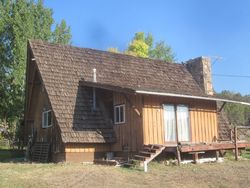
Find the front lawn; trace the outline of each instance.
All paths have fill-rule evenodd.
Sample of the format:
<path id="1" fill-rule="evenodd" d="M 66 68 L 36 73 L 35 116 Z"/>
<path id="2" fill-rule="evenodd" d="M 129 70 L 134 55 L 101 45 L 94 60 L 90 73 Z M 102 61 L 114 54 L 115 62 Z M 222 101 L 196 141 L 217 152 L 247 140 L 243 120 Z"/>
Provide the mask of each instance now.
<path id="1" fill-rule="evenodd" d="M 225 188 L 230 187 L 234 188 L 241 187 L 249 187 L 250 183 L 250 160 L 233 161 L 226 160 L 222 163 L 198 164 L 197 165 L 191 164 L 179 166 L 168 166 L 155 162 L 149 164 L 149 173 L 144 173 L 142 169 L 130 169 L 118 167 L 84 164 L 70 164 L 66 163 L 52 164 L 40 164 L 18 163 L 0 163 L 0 187 L 52 187 L 110 187 L 115 188 L 132 187 L 165 187 L 172 188 L 178 187 L 195 188 L 193 187 L 210 188 L 216 187 Z"/>

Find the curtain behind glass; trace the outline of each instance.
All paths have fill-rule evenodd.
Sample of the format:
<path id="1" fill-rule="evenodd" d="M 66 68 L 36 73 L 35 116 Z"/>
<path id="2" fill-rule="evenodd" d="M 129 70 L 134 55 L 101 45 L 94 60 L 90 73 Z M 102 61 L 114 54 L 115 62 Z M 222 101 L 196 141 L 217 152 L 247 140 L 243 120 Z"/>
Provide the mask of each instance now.
<path id="1" fill-rule="evenodd" d="M 190 141 L 190 137 L 189 122 L 189 114 L 188 107 L 183 105 L 178 105 L 177 108 L 177 121 L 178 125 L 177 123 L 178 129 L 178 140 L 181 141 Z"/>
<path id="2" fill-rule="evenodd" d="M 175 114 L 175 110 L 174 105 L 164 105 L 164 119 L 165 135 L 165 141 L 176 141 L 176 125 Z"/>

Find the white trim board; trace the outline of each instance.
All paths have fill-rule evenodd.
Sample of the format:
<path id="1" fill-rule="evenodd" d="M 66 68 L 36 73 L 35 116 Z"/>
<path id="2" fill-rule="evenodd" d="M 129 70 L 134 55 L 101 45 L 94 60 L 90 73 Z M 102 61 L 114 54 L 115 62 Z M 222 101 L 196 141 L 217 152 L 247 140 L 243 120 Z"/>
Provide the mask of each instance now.
<path id="1" fill-rule="evenodd" d="M 134 91 L 139 94 L 143 94 L 154 95 L 162 96 L 179 97 L 183 98 L 198 99 L 204 100 L 217 101 L 226 102 L 238 104 L 246 105 L 250 106 L 250 103 L 240 101 L 236 101 L 227 99 L 214 98 L 210 97 L 194 96 L 190 95 L 177 94 L 171 93 L 155 92 L 139 90 Z"/>

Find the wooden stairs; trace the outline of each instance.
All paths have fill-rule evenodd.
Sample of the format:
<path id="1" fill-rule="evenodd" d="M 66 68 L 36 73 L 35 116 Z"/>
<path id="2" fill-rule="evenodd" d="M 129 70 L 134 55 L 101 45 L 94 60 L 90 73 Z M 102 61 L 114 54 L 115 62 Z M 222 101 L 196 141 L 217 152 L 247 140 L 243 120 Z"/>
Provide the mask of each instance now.
<path id="1" fill-rule="evenodd" d="M 33 162 L 40 162 L 44 163 L 48 162 L 50 148 L 50 144 L 46 142 L 37 142 L 33 145 L 32 150 L 32 156 L 31 158 Z"/>
<path id="2" fill-rule="evenodd" d="M 142 150 L 138 153 L 140 154 L 134 156 L 134 159 L 139 162 L 142 167 L 143 164 L 144 168 L 144 171 L 147 172 L 147 164 L 157 157 L 159 155 L 160 155 L 165 148 L 166 147 L 162 145 L 150 144 L 148 145 L 144 145 Z"/>

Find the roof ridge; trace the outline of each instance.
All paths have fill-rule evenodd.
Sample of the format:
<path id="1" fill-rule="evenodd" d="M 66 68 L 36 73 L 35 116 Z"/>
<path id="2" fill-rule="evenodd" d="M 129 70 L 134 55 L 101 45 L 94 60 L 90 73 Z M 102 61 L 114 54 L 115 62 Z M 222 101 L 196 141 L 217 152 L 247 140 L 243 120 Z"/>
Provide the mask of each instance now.
<path id="1" fill-rule="evenodd" d="M 113 54 L 112 55 L 128 57 L 136 59 L 145 60 L 151 61 L 164 63 L 175 64 L 179 65 L 183 63 L 173 62 L 169 62 L 164 60 L 151 58 L 149 57 L 140 57 L 128 54 L 116 52 L 112 52 L 104 50 L 99 49 L 91 48 L 76 46 L 69 44 L 65 44 L 55 43 L 47 41 L 46 41 L 39 39 L 28 39 L 28 42 L 32 44 L 33 43 L 39 43 L 39 44 L 55 46 L 62 47 L 66 47 L 75 49 L 84 50 L 90 50 L 99 53 Z"/>

